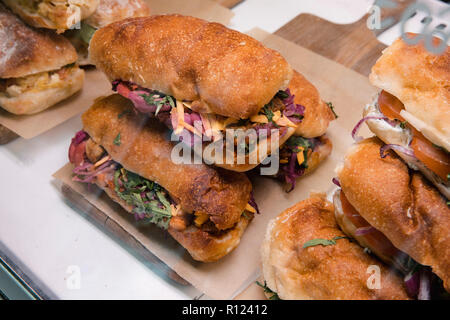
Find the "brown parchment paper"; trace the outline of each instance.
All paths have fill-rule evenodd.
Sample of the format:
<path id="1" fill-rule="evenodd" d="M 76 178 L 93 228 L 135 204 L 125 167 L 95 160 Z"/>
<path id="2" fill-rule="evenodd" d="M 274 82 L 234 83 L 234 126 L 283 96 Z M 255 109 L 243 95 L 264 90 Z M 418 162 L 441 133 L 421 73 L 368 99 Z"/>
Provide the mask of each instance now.
<path id="1" fill-rule="evenodd" d="M 66 166 L 58 171 L 54 176 L 81 194 L 91 203 L 105 212 L 108 216 L 122 224 L 128 231 L 153 253 L 177 273 L 209 297 L 219 299 L 233 299 L 259 277 L 260 256 L 259 251 L 268 221 L 275 217 L 285 209 L 308 197 L 311 192 L 328 192 L 334 187 L 330 180 L 335 176 L 334 168 L 342 159 L 346 149 L 352 144 L 350 132 L 361 116 L 362 108 L 376 92 L 365 77 L 332 61 L 274 35 L 269 34 L 261 30 L 255 29 L 249 33 L 268 46 L 281 52 L 295 69 L 304 74 L 318 89 L 324 101 L 332 101 L 339 118 L 332 123 L 328 131 L 333 144 L 333 154 L 325 161 L 313 173 L 298 180 L 295 190 L 288 194 L 284 192 L 280 183 L 270 178 L 260 177 L 253 178 L 255 197 L 261 211 L 261 215 L 256 215 L 243 236 L 238 248 L 218 262 L 206 264 L 193 261 L 182 247 L 169 237 L 165 237 L 162 232 L 153 227 L 150 232 L 138 229 L 124 217 L 128 215 L 104 196 L 98 197 L 88 192 L 86 186 L 71 181 L 71 166 Z M 246 298 L 263 298 L 260 291 L 252 287 L 252 291 L 243 293 Z"/>
<path id="2" fill-rule="evenodd" d="M 87 109 L 97 97 L 111 93 L 111 85 L 104 75 L 104 74 L 97 70 L 94 69 L 85 71 L 85 81 L 83 89 L 74 95 L 39 113 L 32 115 L 14 115 L 0 108 L 0 124 L 6 127 L 20 136 L 26 139 L 30 139 L 51 129 L 69 119 L 79 114 Z"/>
<path id="3" fill-rule="evenodd" d="M 221 2 L 210 0 L 146 0 L 151 10 L 151 14 L 165 14 L 176 13 L 184 15 L 188 15 L 204 19 L 210 21 L 219 22 L 226 25 L 230 21 L 234 14 L 231 10 L 219 4 Z"/>
<path id="4" fill-rule="evenodd" d="M 39 135 L 51 129 L 69 119 L 85 111 L 97 97 L 111 93 L 111 86 L 109 82 L 103 74 L 95 69 L 86 70 L 86 76 L 83 89 L 78 93 L 42 112 L 32 115 L 20 116 L 12 114 L 0 108 L 0 124 L 22 137 L 26 139 L 30 139 Z M 232 11 L 211 0 L 147 0 L 153 14 L 179 13 L 185 15 L 189 15 L 212 21 L 228 24 L 233 15 Z"/>

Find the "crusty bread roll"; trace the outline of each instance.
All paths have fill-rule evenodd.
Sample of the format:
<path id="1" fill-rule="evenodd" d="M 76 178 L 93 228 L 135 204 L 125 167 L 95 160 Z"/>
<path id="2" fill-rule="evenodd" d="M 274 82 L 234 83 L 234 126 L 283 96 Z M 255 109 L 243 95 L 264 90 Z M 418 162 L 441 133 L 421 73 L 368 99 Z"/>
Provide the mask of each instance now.
<path id="1" fill-rule="evenodd" d="M 133 113 L 132 102 L 116 94 L 106 97 L 97 99 L 93 106 L 82 115 L 84 129 L 93 141 L 105 149 L 109 156 L 128 170 L 134 172 L 147 179 L 155 182 L 162 186 L 170 195 L 175 202 L 180 205 L 182 210 L 189 213 L 200 212 L 207 214 L 217 230 L 213 231 L 191 224 L 185 229 L 181 230 L 174 227 L 170 224 L 168 231 L 181 245 L 186 248 L 194 259 L 203 262 L 215 262 L 236 248 L 245 229 L 253 217 L 251 213 L 243 214 L 250 197 L 252 187 L 250 182 L 244 174 L 216 169 L 204 165 L 174 164 L 171 160 L 172 143 L 168 141 L 163 126 L 155 120 L 144 119 Z M 132 208 L 117 196 L 116 192 L 108 184 L 96 181 L 97 185 L 126 210 L 131 212 Z M 120 145 L 113 142 L 120 132 Z"/>
<path id="2" fill-rule="evenodd" d="M 216 234 L 208 232 L 199 228 L 194 225 L 190 225 L 187 229 L 181 231 L 169 226 L 168 233 L 187 250 L 194 260 L 205 262 L 214 262 L 220 259 L 229 253 L 237 247 L 245 230 L 252 218 L 242 215 L 234 227 L 223 231 Z M 126 204 L 123 200 L 119 198 L 114 190 L 103 184 L 96 183 L 98 187 L 104 191 L 110 198 L 121 205 L 126 211 L 131 212 L 132 208 Z"/>
<path id="3" fill-rule="evenodd" d="M 154 181 L 166 189 L 175 201 L 180 204 L 183 210 L 187 212 L 201 211 L 208 214 L 211 220 L 219 230 L 231 228 L 238 222 L 249 200 L 252 187 L 250 182 L 244 174 L 212 168 L 202 164 L 174 164 L 171 159 L 171 154 L 173 146 L 167 139 L 163 126 L 152 121 L 148 125 L 147 119 L 134 115 L 133 106 L 129 100 L 116 94 L 97 100 L 92 107 L 82 115 L 83 126 L 85 130 L 95 142 L 103 147 L 113 159 L 127 169 L 147 179 Z M 119 132 L 121 139 L 120 147 L 113 143 Z M 126 110 L 131 112 L 120 118 L 117 116 Z"/>
<path id="4" fill-rule="evenodd" d="M 216 234 L 212 234 L 202 230 L 192 225 L 185 230 L 179 231 L 173 228 L 169 228 L 168 233 L 183 246 L 189 252 L 193 259 L 204 262 L 213 262 L 219 260 L 237 247 L 244 232 L 252 218 L 242 215 L 240 219 L 233 228 L 228 229 L 223 232 Z"/>
<path id="5" fill-rule="evenodd" d="M 351 204 L 369 224 L 384 234 L 392 243 L 395 247 L 406 253 L 419 263 L 426 266 L 431 266 L 433 272 L 441 278 L 447 291 L 450 289 L 450 232 L 450 211 L 444 199 L 435 188 L 428 184 L 421 174 L 414 172 L 410 174 L 406 165 L 392 151 L 384 160 L 380 156 L 380 149 L 382 142 L 376 138 L 371 138 L 358 143 L 346 156 L 343 166 L 338 169 L 338 175 L 342 189 Z"/>
<path id="6" fill-rule="evenodd" d="M 144 0 L 100 0 L 97 8 L 94 13 L 84 20 L 84 22 L 97 29 L 101 28 L 113 22 L 121 20 L 132 17 L 142 17 L 150 15 L 150 9 Z"/>
<path id="7" fill-rule="evenodd" d="M 274 97 L 278 90 L 286 88 L 292 76 L 292 70 L 284 58 L 277 52 L 264 46 L 253 38 L 216 23 L 210 23 L 197 18 L 178 15 L 163 15 L 138 18 L 132 18 L 113 23 L 97 31 L 91 40 L 89 51 L 91 61 L 112 80 L 131 81 L 145 88 L 154 89 L 169 95 L 180 101 L 191 101 L 193 111 L 204 113 L 212 113 L 238 119 L 245 118 L 255 114 Z"/>
<path id="8" fill-rule="evenodd" d="M 0 3 L 0 43 L 0 78 L 18 78 L 42 72 L 56 70 L 66 65 L 74 63 L 77 59 L 77 53 L 73 47 L 67 39 L 48 30 L 42 30 L 30 28 L 26 25 Z"/>
<path id="9" fill-rule="evenodd" d="M 308 199 L 300 202 L 286 210 L 277 217 L 269 222 L 261 250 L 263 275 L 268 287 L 284 300 L 292 299 L 315 299 L 319 300 L 338 299 L 408 299 L 402 280 L 397 274 L 368 254 L 359 246 L 346 238 L 337 240 L 335 245 L 324 246 L 320 245 L 304 248 L 304 244 L 313 239 L 330 239 L 346 236 L 338 227 L 334 215 L 333 205 L 326 200 L 324 195 L 315 195 Z M 381 274 L 381 289 L 369 289 L 367 282 L 370 276 L 368 269 L 372 265 L 379 266 Z"/>
<path id="10" fill-rule="evenodd" d="M 71 28 L 82 20 L 90 16 L 95 10 L 99 4 L 99 0 L 30 0 L 4 0 L 2 1 L 25 21 L 25 22 L 34 27 L 41 28 L 55 29 L 59 33 Z"/>
<path id="11" fill-rule="evenodd" d="M 390 93 L 396 97 L 404 104 L 405 108 L 401 113 L 403 117 L 433 143 L 450 150 L 450 49 L 449 45 L 443 54 L 437 55 L 430 52 L 425 48 L 423 42 L 416 45 L 410 45 L 399 39 L 386 49 L 373 67 L 370 76 L 370 80 L 372 84 Z"/>
<path id="12" fill-rule="evenodd" d="M 288 86 L 292 94 L 295 95 L 294 102 L 305 107 L 304 117 L 298 125 L 294 134 L 300 136 L 307 138 L 312 138 L 322 136 L 326 131 L 331 121 L 335 119 L 333 112 L 329 106 L 322 100 L 316 87 L 311 83 L 300 73 L 294 70 L 292 79 Z"/>
<path id="13" fill-rule="evenodd" d="M 48 86 L 41 88 L 37 87 L 33 87 L 15 95 L 11 95 L 0 91 L 0 106 L 11 113 L 19 115 L 27 115 L 36 113 L 44 110 L 69 97 L 82 89 L 84 81 L 84 71 L 75 66 L 68 69 L 71 69 L 63 79 L 56 79 L 54 84 L 50 82 Z"/>

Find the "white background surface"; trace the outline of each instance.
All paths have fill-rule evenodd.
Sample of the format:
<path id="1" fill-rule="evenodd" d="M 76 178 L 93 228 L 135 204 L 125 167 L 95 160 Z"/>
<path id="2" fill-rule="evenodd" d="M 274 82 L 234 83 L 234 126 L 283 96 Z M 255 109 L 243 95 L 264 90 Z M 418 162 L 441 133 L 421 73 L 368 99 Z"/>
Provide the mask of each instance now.
<path id="1" fill-rule="evenodd" d="M 67 153 L 71 137 L 82 127 L 79 116 L 32 140 L 19 139 L 5 146 L 0 146 L 0 248 L 7 251 L 10 258 L 21 267 L 30 271 L 26 274 L 36 281 L 41 282 L 50 290 L 46 293 L 54 297 L 65 299 L 189 299 L 199 294 L 194 288 L 177 286 L 163 278 L 159 272 L 131 253 L 84 218 L 82 213 L 74 210 L 64 201 L 51 176 L 54 172 L 68 161 Z M 359 19 L 368 9 L 373 1 L 367 0 L 247 0 L 233 9 L 235 15 L 230 26 L 243 32 L 257 26 L 269 32 L 273 32 L 302 12 L 312 13 L 337 23 L 350 23 Z M 70 275 L 66 272 L 70 266 L 79 266 L 81 273 L 81 289 L 68 289 L 67 280 Z"/>

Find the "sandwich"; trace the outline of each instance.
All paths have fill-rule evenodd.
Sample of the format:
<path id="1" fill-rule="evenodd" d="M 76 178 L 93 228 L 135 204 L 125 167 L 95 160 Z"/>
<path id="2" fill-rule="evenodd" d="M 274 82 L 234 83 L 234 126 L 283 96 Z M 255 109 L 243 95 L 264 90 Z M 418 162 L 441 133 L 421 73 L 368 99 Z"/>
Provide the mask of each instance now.
<path id="1" fill-rule="evenodd" d="M 31 26 L 38 28 L 54 29 L 59 33 L 61 33 L 68 29 L 76 27 L 80 21 L 90 16 L 96 9 L 99 3 L 99 0 L 2 0 L 4 4 L 10 8 L 15 13 L 21 17 L 21 19 Z"/>
<path id="2" fill-rule="evenodd" d="M 343 165 L 337 168 L 338 179 L 337 183 L 340 187 L 334 195 L 334 202 L 336 218 L 343 231 L 382 260 L 403 274 L 410 295 L 422 299 L 433 298 L 433 291 L 443 287 L 450 292 L 450 209 L 445 199 L 439 192 L 420 172 L 412 170 L 391 150 L 387 151 L 386 157 L 382 158 L 379 151 L 384 144 L 378 138 L 374 137 L 359 142 L 347 153 Z"/>
<path id="3" fill-rule="evenodd" d="M 37 113 L 51 106 L 81 90 L 84 80 L 84 71 L 77 66 L 77 53 L 73 47 L 67 39 L 48 30 L 36 29 L 27 26 L 0 3 L 0 22 L 2 26 L 0 33 L 0 106 L 11 113 L 19 115 Z"/>
<path id="4" fill-rule="evenodd" d="M 323 130 L 314 131 L 310 126 L 326 126 L 334 117 L 329 107 L 317 96 L 303 97 L 311 103 L 307 108 L 294 102 L 294 90 L 307 93 L 311 84 L 299 74 L 293 71 L 285 59 L 277 52 L 264 46 L 253 38 L 227 28 L 220 24 L 207 22 L 196 18 L 178 15 L 165 15 L 139 18 L 132 18 L 113 23 L 95 32 L 90 43 L 89 51 L 90 59 L 113 82 L 113 90 L 132 101 L 136 110 L 140 113 L 155 117 L 171 129 L 187 145 L 206 162 L 229 170 L 241 172 L 253 169 L 288 140 L 291 136 L 305 132 L 312 134 Z M 300 88 L 290 88 L 290 81 L 296 81 Z M 305 118 L 311 118 L 308 125 L 301 125 Z M 201 148 L 194 147 L 197 140 Z M 244 134 L 240 141 L 239 132 Z"/>
<path id="5" fill-rule="evenodd" d="M 269 299 L 296 300 L 397 300 L 410 299 L 405 288 L 402 278 L 352 240 L 344 233 L 340 229 L 336 221 L 333 204 L 327 201 L 324 195 L 312 195 L 311 197 L 298 203 L 283 212 L 277 217 L 269 222 L 261 248 L 263 283 L 264 290 Z M 377 272 L 380 282 L 378 287 L 375 272 Z"/>
<path id="6" fill-rule="evenodd" d="M 421 171 L 438 189 L 446 198 L 450 199 L 450 55 L 450 46 L 440 55 L 429 52 L 425 47 L 423 41 L 415 45 L 409 45 L 403 39 L 399 39 L 386 49 L 373 67 L 370 76 L 370 80 L 373 85 L 381 89 L 375 100 L 364 108 L 363 118 L 357 126 L 358 128 L 364 120 L 372 132 L 387 144 L 383 147 L 382 154 L 388 149 L 393 149 L 408 165 L 411 169 Z M 407 37 L 414 37 L 411 33 Z"/>
<path id="7" fill-rule="evenodd" d="M 168 139 L 163 125 L 154 119 L 143 117 L 135 113 L 132 101 L 115 94 L 110 96 L 97 99 L 92 107 L 82 115 L 83 129 L 75 135 L 69 149 L 69 161 L 74 164 L 74 180 L 96 185 L 106 193 L 111 199 L 119 204 L 141 224 L 153 224 L 165 230 L 190 253 L 193 259 L 204 262 L 212 262 L 220 259 L 237 247 L 245 229 L 257 211 L 257 207 L 252 196 L 252 186 L 245 174 L 210 167 L 203 164 L 175 164 L 171 159 L 172 144 Z"/>
<path id="8" fill-rule="evenodd" d="M 125 19 L 126 18 L 148 16 L 150 15 L 150 9 L 144 0 L 100 0 L 97 8 L 93 14 L 81 22 L 79 29 L 67 30 L 64 35 L 70 40 L 77 50 L 79 58 L 78 63 L 81 65 L 91 65 L 88 56 L 88 49 L 90 40 L 95 31 L 113 22 Z"/>

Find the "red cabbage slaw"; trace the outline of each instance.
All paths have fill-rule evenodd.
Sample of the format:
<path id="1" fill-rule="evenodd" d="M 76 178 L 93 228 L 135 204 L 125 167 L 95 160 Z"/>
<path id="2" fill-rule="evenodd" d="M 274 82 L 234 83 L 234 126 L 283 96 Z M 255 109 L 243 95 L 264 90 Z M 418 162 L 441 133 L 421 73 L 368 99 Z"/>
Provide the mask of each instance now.
<path id="1" fill-rule="evenodd" d="M 282 100 L 283 104 L 287 107 L 283 110 L 283 114 L 291 121 L 296 124 L 300 123 L 304 116 L 305 107 L 302 105 L 294 103 L 295 95 L 291 94 L 289 87 L 285 90 L 277 94 L 285 97 Z"/>
<path id="2" fill-rule="evenodd" d="M 400 152 L 410 157 L 416 158 L 413 150 L 400 145 L 394 144 L 384 144 L 380 149 L 380 156 L 381 158 L 385 158 L 387 155 L 387 151 L 390 149 L 392 149 Z"/>
<path id="3" fill-rule="evenodd" d="M 431 300 L 432 278 L 433 275 L 429 267 L 418 265 L 418 267 L 408 273 L 404 278 L 405 287 L 407 292 L 410 297 L 415 298 L 419 300 Z"/>
<path id="4" fill-rule="evenodd" d="M 284 164 L 280 163 L 280 168 L 277 177 L 281 180 L 286 182 L 290 187 L 286 192 L 291 192 L 295 188 L 296 184 L 296 179 L 304 175 L 305 171 L 307 167 L 307 158 L 308 150 L 315 151 L 313 150 L 323 142 L 318 138 L 304 138 L 297 136 L 291 136 L 282 147 L 279 154 L 285 155 L 285 159 L 288 162 Z M 298 152 L 303 152 L 305 160 L 303 164 L 300 165 L 297 160 L 297 156 Z M 303 151 L 299 149 L 300 146 L 303 147 Z"/>
<path id="5" fill-rule="evenodd" d="M 363 137 L 359 136 L 357 136 L 358 131 L 359 131 L 362 124 L 369 120 L 384 120 L 389 122 L 390 121 L 387 117 L 383 116 L 367 116 L 358 121 L 358 122 L 352 130 L 351 135 L 352 133 L 352 138 L 357 142 L 358 142 L 364 139 Z"/>
<path id="6" fill-rule="evenodd" d="M 117 165 L 114 161 L 109 159 L 101 164 L 97 167 L 87 158 L 86 153 L 86 143 L 90 136 L 84 131 L 80 129 L 72 140 L 69 149 L 69 161 L 75 165 L 75 167 L 73 170 L 74 176 L 72 180 L 75 181 L 87 183 L 95 183 L 95 179 L 100 173 L 111 172 L 115 169 Z"/>
<path id="7" fill-rule="evenodd" d="M 86 143 L 90 136 L 83 130 L 79 130 L 72 139 L 69 149 L 69 161 L 76 166 L 73 170 L 74 176 L 71 180 L 80 182 L 93 184 L 98 175 L 102 173 L 112 174 L 120 168 L 120 164 L 111 159 L 104 162 L 96 168 L 94 164 L 86 157 Z M 251 191 L 250 198 L 248 202 L 255 210 L 259 215 L 260 211 Z M 134 212 L 135 219 L 140 220 L 144 219 L 141 213 Z M 173 200 L 168 196 L 168 200 L 171 204 L 175 204 Z M 160 189 L 166 192 L 165 189 L 158 185 Z M 81 161 L 77 161 L 78 159 L 82 159 Z M 146 179 L 142 178 L 140 179 L 144 180 Z M 120 185 L 120 180 L 118 180 L 118 181 Z M 157 184 L 152 182 L 150 183 Z M 143 195 L 141 195 L 142 199 Z"/>
<path id="8" fill-rule="evenodd" d="M 113 90 L 128 99 L 132 101 L 137 111 L 157 117 L 162 122 L 171 129 L 174 130 L 178 127 L 178 116 L 177 112 L 170 112 L 175 106 L 176 99 L 157 91 L 144 88 L 136 84 L 126 81 L 116 80 L 112 82 Z M 284 91 L 280 91 L 276 94 L 281 100 L 285 106 L 283 113 L 292 123 L 299 124 L 304 116 L 304 106 L 294 103 L 295 96 L 291 94 L 290 89 Z M 189 125 L 197 130 L 201 138 L 210 129 L 200 114 L 188 108 L 187 112 L 184 112 L 184 123 Z M 189 130 L 188 131 L 185 127 L 180 135 L 180 140 L 192 147 L 195 141 L 195 134 Z M 257 123 L 254 127 L 258 135 L 262 128 L 267 130 L 267 137 L 270 137 L 271 129 L 276 129 L 280 127 L 274 123 L 270 121 L 267 123 L 261 124 Z M 287 127 L 281 127 L 279 136 L 283 137 L 287 131 Z"/>
<path id="9" fill-rule="evenodd" d="M 248 202 L 250 206 L 252 206 L 255 210 L 257 214 L 260 214 L 260 211 L 256 202 L 254 198 L 253 189 L 250 194 L 250 200 Z"/>

